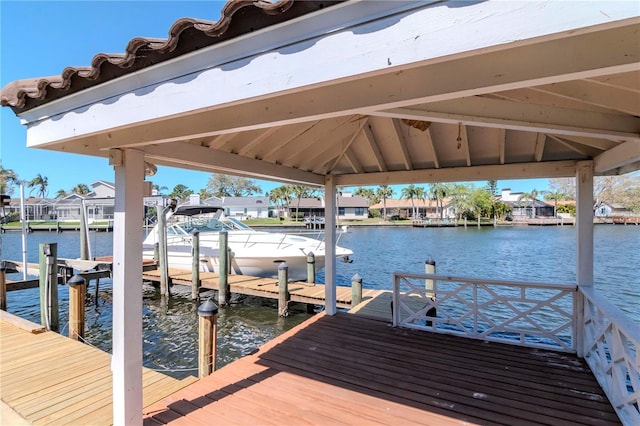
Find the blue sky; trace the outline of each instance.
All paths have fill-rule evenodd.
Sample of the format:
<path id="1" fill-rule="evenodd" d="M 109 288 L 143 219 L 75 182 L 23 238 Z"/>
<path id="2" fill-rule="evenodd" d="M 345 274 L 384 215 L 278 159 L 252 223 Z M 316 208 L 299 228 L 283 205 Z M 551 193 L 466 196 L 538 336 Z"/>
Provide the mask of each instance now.
<path id="1" fill-rule="evenodd" d="M 123 53 L 129 40 L 137 36 L 160 38 L 166 38 L 172 23 L 183 16 L 215 21 L 219 19 L 221 9 L 225 2 L 212 0 L 192 1 L 52 1 L 0 0 L 0 87 L 19 79 L 60 75 L 66 66 L 88 66 L 95 54 L 104 52 L 111 53 Z M 60 189 L 69 190 L 80 183 L 89 184 L 97 180 L 114 181 L 113 170 L 105 159 L 26 148 L 26 129 L 8 106 L 0 109 L 0 160 L 2 167 L 15 171 L 20 179 L 31 180 L 39 173 L 48 178 L 50 197 Z M 211 174 L 164 167 L 159 167 L 158 172 L 151 180 L 156 184 L 172 189 L 176 184 L 183 184 L 196 192 L 205 187 Z M 509 188 L 516 192 L 547 189 L 547 179 L 498 181 L 498 189 Z M 264 192 L 280 185 L 276 182 L 257 181 Z M 484 186 L 485 182 L 477 182 L 476 186 Z M 395 187 L 398 197 L 401 186 Z"/>

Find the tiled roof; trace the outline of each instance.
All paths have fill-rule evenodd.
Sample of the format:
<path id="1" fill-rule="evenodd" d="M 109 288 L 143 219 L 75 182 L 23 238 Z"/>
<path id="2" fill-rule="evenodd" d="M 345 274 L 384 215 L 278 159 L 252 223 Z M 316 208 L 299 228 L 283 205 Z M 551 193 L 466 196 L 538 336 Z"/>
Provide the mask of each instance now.
<path id="1" fill-rule="evenodd" d="M 129 41 L 124 53 L 118 54 L 99 53 L 94 57 L 89 67 L 66 67 L 61 75 L 18 80 L 7 84 L 0 92 L 0 105 L 10 107 L 17 114 L 58 99 L 179 56 L 310 13 L 341 2 L 345 0 L 329 0 L 325 1 L 311 0 L 300 1 L 284 0 L 273 2 L 265 0 L 229 0 L 222 9 L 219 21 L 211 21 L 189 18 L 179 19 L 170 27 L 168 39 L 162 39 L 138 37 Z"/>

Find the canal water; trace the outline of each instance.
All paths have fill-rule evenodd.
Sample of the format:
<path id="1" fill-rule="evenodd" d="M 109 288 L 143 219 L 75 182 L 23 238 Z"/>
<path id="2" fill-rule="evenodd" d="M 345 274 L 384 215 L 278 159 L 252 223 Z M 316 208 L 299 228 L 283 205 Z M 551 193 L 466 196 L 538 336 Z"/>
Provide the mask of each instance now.
<path id="1" fill-rule="evenodd" d="M 362 276 L 364 288 L 391 289 L 393 272 L 423 273 L 425 260 L 430 257 L 436 261 L 438 274 L 462 277 L 560 283 L 575 283 L 576 227 L 517 227 L 501 228 L 485 227 L 431 228 L 355 226 L 341 236 L 339 245 L 354 250 L 353 263 L 337 262 L 338 284 L 348 286 L 356 273 Z M 144 365 L 179 378 L 197 374 L 197 305 L 191 301 L 189 288 L 174 287 L 174 296 L 168 301 L 160 297 L 155 288 L 145 284 L 143 288 Z M 635 321 L 640 324 L 640 226 L 597 225 L 594 234 L 594 272 L 596 289 Z M 289 318 L 279 320 L 275 302 L 245 297 L 220 310 L 218 367 L 256 350 L 259 346 L 310 317 L 304 306 L 293 307 Z M 87 301 L 86 342 L 107 352 L 111 351 L 112 294 L 111 280 L 101 279 L 99 296 Z M 59 256 L 74 258 L 79 256 L 79 232 L 52 233 L 37 232 L 27 235 L 28 262 L 38 262 L 38 243 L 57 243 Z M 8 311 L 35 322 L 40 322 L 38 288 L 8 293 Z M 18 260 L 22 259 L 21 234 L 9 232 L 2 235 L 0 259 Z M 90 233 L 92 256 L 111 255 L 113 233 Z M 59 286 L 61 334 L 67 334 L 68 293 L 66 286 Z M 318 281 L 323 283 L 324 277 L 320 271 Z M 93 296 L 94 285 L 92 281 L 89 291 Z M 20 279 L 19 275 L 8 278 Z"/>

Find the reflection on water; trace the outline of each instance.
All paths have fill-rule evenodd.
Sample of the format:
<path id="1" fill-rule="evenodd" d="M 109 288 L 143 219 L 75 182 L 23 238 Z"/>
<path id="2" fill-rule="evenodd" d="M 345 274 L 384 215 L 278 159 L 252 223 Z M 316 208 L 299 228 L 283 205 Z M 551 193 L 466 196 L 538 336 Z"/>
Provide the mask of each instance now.
<path id="1" fill-rule="evenodd" d="M 437 274 L 468 277 L 560 283 L 575 283 L 575 227 L 483 228 L 427 228 L 353 227 L 341 237 L 340 245 L 354 250 L 353 263 L 337 262 L 338 285 L 350 285 L 351 277 L 357 273 L 362 277 L 365 288 L 392 289 L 392 272 L 423 273 L 425 260 L 430 257 L 437 261 Z M 143 285 L 144 366 L 161 370 L 171 370 L 170 374 L 179 377 L 197 374 L 197 304 L 190 301 L 190 288 L 173 287 L 174 296 L 168 301 L 163 299 L 152 286 Z M 634 320 L 640 323 L 640 313 L 637 308 L 640 303 L 640 226 L 595 226 L 594 276 L 596 288 Z M 260 345 L 310 317 L 305 306 L 294 307 L 288 319 L 277 319 L 276 302 L 246 297 L 242 302 L 220 309 L 218 325 L 218 367 L 256 350 Z M 93 299 L 94 281 L 90 286 L 86 315 L 86 338 L 89 343 L 105 351 L 111 352 L 112 293 L 111 280 L 101 279 L 98 300 Z M 28 262 L 38 262 L 38 243 L 43 242 L 57 242 L 59 257 L 75 258 L 79 256 L 79 232 L 52 233 L 37 232 L 27 235 Z M 35 322 L 40 323 L 38 288 L 7 293 L 8 311 Z M 21 260 L 21 237 L 19 233 L 2 234 L 2 259 Z M 110 255 L 112 250 L 112 233 L 91 233 L 90 240 L 93 256 Z M 59 286 L 61 333 L 67 335 L 68 309 L 68 292 L 66 286 Z M 323 272 L 318 272 L 318 282 L 324 282 Z"/>

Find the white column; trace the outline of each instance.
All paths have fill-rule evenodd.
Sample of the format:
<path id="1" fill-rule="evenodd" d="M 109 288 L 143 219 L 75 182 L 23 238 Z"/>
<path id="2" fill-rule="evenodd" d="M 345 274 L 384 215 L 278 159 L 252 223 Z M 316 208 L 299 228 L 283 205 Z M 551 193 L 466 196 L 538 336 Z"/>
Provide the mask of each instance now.
<path id="1" fill-rule="evenodd" d="M 336 307 L 336 252 L 335 248 L 336 244 L 336 212 L 337 193 L 335 179 L 332 175 L 325 178 L 325 310 L 327 315 L 335 315 L 337 310 Z"/>
<path id="2" fill-rule="evenodd" d="M 594 186 L 593 181 L 593 162 L 588 161 L 578 163 L 576 178 L 576 220 L 577 250 L 577 283 L 581 286 L 593 286 L 593 253 L 594 249 L 593 244 L 593 190 Z"/>
<path id="3" fill-rule="evenodd" d="M 576 245 L 577 249 L 576 278 L 579 287 L 593 287 L 593 171 L 593 163 L 588 161 L 578 163 L 576 174 Z M 578 357 L 584 357 L 585 351 L 585 340 L 584 317 L 585 301 L 582 294 L 579 290 L 576 295 L 575 310 L 576 319 L 575 342 Z"/>
<path id="4" fill-rule="evenodd" d="M 142 254 L 143 194 L 144 168 L 144 155 L 142 151 L 128 149 L 124 151 L 114 150 L 110 151 L 110 159 L 115 171 L 115 200 L 113 246 L 113 351 L 111 367 L 113 375 L 113 424 L 124 426 L 142 425 Z"/>

